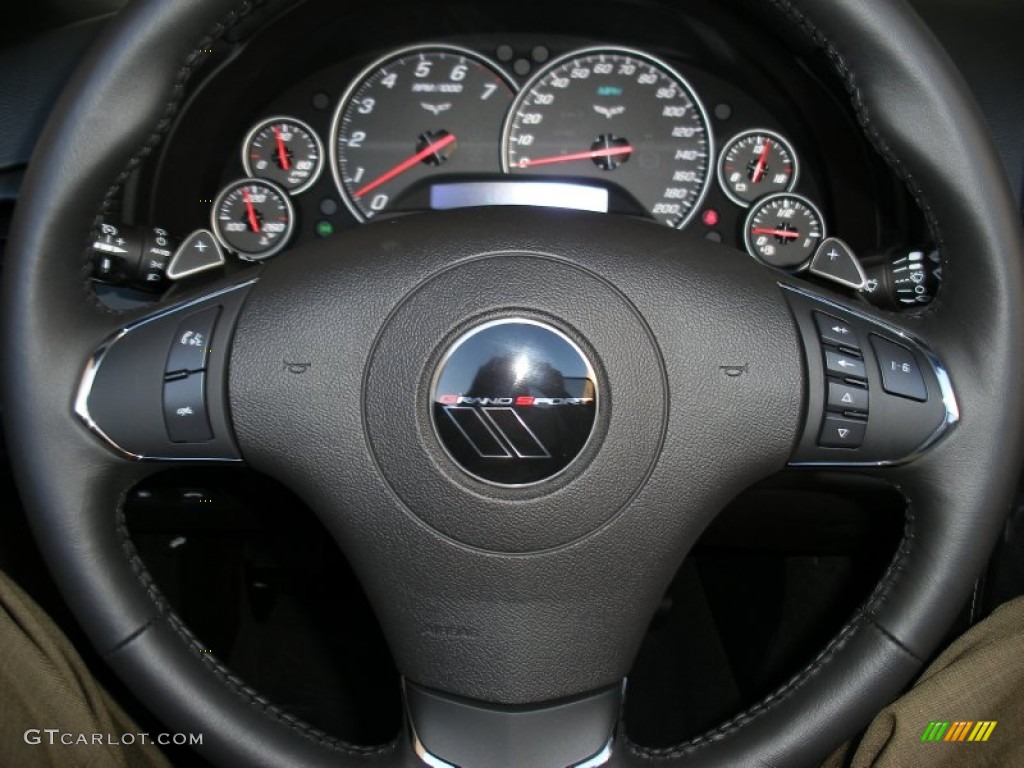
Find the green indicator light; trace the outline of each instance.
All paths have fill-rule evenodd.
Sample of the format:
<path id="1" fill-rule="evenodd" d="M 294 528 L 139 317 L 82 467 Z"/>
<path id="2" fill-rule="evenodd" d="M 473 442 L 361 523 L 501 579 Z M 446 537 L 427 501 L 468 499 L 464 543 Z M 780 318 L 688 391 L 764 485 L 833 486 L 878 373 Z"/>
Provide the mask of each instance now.
<path id="1" fill-rule="evenodd" d="M 332 223 L 326 220 L 322 220 L 316 223 L 316 232 L 319 237 L 324 238 L 331 236 L 334 232 L 334 227 Z"/>

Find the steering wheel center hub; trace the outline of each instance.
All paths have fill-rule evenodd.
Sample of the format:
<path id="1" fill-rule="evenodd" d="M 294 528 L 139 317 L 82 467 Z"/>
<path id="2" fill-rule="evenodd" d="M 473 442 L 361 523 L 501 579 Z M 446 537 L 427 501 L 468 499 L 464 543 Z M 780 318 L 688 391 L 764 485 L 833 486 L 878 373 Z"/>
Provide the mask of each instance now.
<path id="1" fill-rule="evenodd" d="M 544 252 L 483 252 L 439 270 L 407 294 L 387 319 L 375 342 L 363 382 L 363 424 L 377 470 L 409 513 L 446 537 L 482 550 L 525 553 L 552 549 L 586 537 L 617 515 L 643 487 L 659 455 L 667 418 L 667 391 L 663 359 L 641 316 L 618 290 L 585 268 Z M 647 391 L 648 399 L 615 399 L 618 392 Z M 637 444 L 635 437 L 639 429 L 656 438 Z"/>
<path id="2" fill-rule="evenodd" d="M 593 432 L 598 405 L 598 382 L 592 364 L 582 350 L 564 334 L 548 324 L 525 318 L 511 318 L 487 322 L 467 332 L 452 345 L 435 375 L 431 397 L 431 414 L 436 435 L 447 454 L 460 468 L 479 480 L 504 486 L 519 486 L 542 482 L 560 473 L 579 456 Z"/>

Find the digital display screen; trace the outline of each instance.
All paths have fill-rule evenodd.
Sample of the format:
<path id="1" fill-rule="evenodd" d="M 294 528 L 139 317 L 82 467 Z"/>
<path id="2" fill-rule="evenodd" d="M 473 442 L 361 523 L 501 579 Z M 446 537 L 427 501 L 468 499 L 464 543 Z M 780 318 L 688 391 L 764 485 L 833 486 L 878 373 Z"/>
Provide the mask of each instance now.
<path id="1" fill-rule="evenodd" d="M 559 208 L 604 213 L 609 212 L 609 192 L 601 187 L 561 182 L 512 182 L 488 181 L 484 182 L 463 182 L 433 184 L 430 194 L 430 207 L 435 210 L 488 206 L 526 206 Z"/>

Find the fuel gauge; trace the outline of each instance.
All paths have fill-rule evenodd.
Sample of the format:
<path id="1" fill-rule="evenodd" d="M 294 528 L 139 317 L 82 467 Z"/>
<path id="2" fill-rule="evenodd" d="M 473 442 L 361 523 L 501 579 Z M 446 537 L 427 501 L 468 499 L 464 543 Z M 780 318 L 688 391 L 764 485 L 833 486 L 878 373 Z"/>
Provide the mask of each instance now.
<path id="1" fill-rule="evenodd" d="M 773 194 L 759 200 L 748 214 L 744 228 L 745 245 L 750 255 L 767 265 L 790 271 L 798 271 L 808 264 L 826 234 L 824 219 L 817 207 L 808 199 L 799 195 L 784 192 Z"/>
<path id="2" fill-rule="evenodd" d="M 273 117 L 261 122 L 252 128 L 243 144 L 242 159 L 247 175 L 272 181 L 294 195 L 306 190 L 316 181 L 323 168 L 324 156 L 322 144 L 316 133 L 308 124 L 291 117 Z"/>
<path id="3" fill-rule="evenodd" d="M 754 201 L 768 194 L 791 191 L 797 182 L 798 168 L 797 158 L 788 141 L 777 133 L 762 129 L 752 129 L 739 134 L 726 144 L 718 162 L 718 177 L 722 190 L 732 201 L 745 208 Z"/>

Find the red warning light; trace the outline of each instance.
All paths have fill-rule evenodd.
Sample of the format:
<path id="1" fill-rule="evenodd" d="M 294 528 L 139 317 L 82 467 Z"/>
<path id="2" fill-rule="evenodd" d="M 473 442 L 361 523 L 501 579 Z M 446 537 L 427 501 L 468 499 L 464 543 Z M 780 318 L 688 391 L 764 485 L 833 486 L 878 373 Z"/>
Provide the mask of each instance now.
<path id="1" fill-rule="evenodd" d="M 705 225 L 709 227 L 714 227 L 719 223 L 720 217 L 718 212 L 712 208 L 708 208 L 703 211 L 702 216 L 702 220 Z"/>

